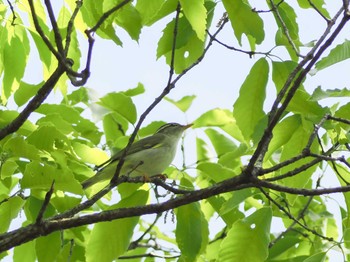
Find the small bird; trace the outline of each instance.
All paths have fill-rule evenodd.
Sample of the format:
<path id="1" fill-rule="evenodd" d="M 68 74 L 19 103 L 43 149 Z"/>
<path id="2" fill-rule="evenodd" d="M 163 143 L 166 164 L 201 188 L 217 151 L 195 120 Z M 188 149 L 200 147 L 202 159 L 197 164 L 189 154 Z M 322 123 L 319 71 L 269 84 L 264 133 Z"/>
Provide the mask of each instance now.
<path id="1" fill-rule="evenodd" d="M 143 176 L 148 177 L 161 174 L 171 163 L 175 156 L 178 143 L 184 131 L 188 128 L 192 126 L 192 124 L 185 125 L 181 125 L 177 123 L 167 123 L 159 128 L 156 133 L 140 140 L 132 144 L 127 153 L 121 170 L 120 175 L 127 175 L 131 177 Z M 119 161 L 125 150 L 123 149 L 119 151 L 99 167 L 100 168 L 94 176 L 82 182 L 83 190 L 99 182 L 112 179 L 113 176 L 116 171 Z"/>

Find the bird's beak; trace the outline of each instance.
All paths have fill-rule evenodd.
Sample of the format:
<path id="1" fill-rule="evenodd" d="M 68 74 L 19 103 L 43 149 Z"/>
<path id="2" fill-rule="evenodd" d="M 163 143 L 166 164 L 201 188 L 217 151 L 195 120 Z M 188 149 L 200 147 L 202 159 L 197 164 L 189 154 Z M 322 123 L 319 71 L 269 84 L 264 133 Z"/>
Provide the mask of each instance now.
<path id="1" fill-rule="evenodd" d="M 192 125 L 193 127 L 193 123 L 189 123 L 191 124 L 184 125 L 184 129 L 187 129 L 191 127 Z"/>

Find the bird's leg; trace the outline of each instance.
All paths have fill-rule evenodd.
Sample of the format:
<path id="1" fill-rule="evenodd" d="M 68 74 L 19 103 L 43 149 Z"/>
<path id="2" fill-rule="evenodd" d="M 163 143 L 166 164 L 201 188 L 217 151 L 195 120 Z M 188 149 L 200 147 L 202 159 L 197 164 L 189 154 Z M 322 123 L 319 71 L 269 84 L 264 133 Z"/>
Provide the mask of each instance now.
<path id="1" fill-rule="evenodd" d="M 164 181 L 168 178 L 166 174 L 157 174 L 152 176 L 150 177 L 152 178 L 158 178 Z"/>

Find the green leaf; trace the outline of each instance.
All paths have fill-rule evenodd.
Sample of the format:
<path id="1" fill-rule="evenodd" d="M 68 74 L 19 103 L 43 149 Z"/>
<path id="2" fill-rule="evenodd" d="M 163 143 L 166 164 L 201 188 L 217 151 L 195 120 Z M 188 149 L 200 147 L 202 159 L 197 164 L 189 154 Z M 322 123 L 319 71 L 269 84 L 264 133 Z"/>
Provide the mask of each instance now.
<path id="1" fill-rule="evenodd" d="M 35 262 L 37 258 L 35 248 L 36 241 L 31 241 L 23 244 L 14 248 L 14 252 L 13 261 L 16 262 L 20 262 L 24 261 L 29 262 Z"/>
<path id="2" fill-rule="evenodd" d="M 4 150 L 10 152 L 15 156 L 18 157 L 22 157 L 31 160 L 39 160 L 42 154 L 37 148 L 26 141 L 21 137 L 13 137 L 7 141 L 4 146 Z"/>
<path id="3" fill-rule="evenodd" d="M 313 131 L 313 126 L 311 122 L 304 121 L 298 127 L 290 138 L 288 142 L 283 146 L 281 156 L 281 162 L 296 156 L 300 154 L 307 144 L 312 131 Z M 308 188 L 307 185 L 309 182 L 309 180 L 316 169 L 318 165 L 315 165 L 305 170 L 294 176 L 285 178 L 285 179 L 279 181 L 284 185 L 289 187 L 298 188 Z M 310 159 L 306 158 L 289 165 L 281 169 L 281 174 L 284 174 L 304 164 L 309 163 Z M 311 152 L 318 152 L 318 146 L 317 141 L 312 144 L 311 149 L 310 147 Z M 297 196 L 295 195 L 287 195 L 287 200 L 288 199 L 292 205 Z"/>
<path id="4" fill-rule="evenodd" d="M 126 96 L 136 96 L 140 94 L 143 94 L 145 91 L 144 85 L 143 84 L 139 82 L 137 86 L 135 88 L 129 89 L 123 92 Z"/>
<path id="5" fill-rule="evenodd" d="M 232 1 L 230 0 L 223 0 L 223 3 L 226 10 L 236 37 L 240 45 L 242 45 L 242 34 L 244 34 L 248 37 L 252 37 L 255 41 L 253 46 L 251 43 L 251 47 L 254 51 L 255 47 L 255 43 L 260 45 L 264 39 L 265 35 L 263 25 L 263 21 L 256 12 L 253 12 L 252 8 L 247 1 L 241 0 Z"/>
<path id="6" fill-rule="evenodd" d="M 174 105 L 183 112 L 186 112 L 189 108 L 191 105 L 193 101 L 196 97 L 197 96 L 194 95 L 190 96 L 185 96 L 180 99 L 181 100 L 176 101 L 171 99 L 167 97 L 165 97 L 165 100 L 173 104 Z"/>
<path id="7" fill-rule="evenodd" d="M 198 164 L 197 169 L 203 172 L 211 179 L 216 183 L 220 182 L 227 179 L 231 178 L 237 175 L 234 171 L 221 165 L 222 164 L 206 162 L 204 163 L 202 163 Z"/>
<path id="8" fill-rule="evenodd" d="M 175 210 L 176 217 L 177 221 L 176 228 L 176 241 L 181 252 L 181 256 L 179 261 L 195 261 L 199 254 L 201 249 L 201 246 L 203 242 L 203 238 L 207 237 L 207 235 L 201 235 L 208 230 L 203 232 L 203 222 L 205 219 L 200 207 L 199 203 L 192 203 L 180 207 Z M 181 181 L 181 185 L 185 186 L 187 188 L 193 188 L 190 182 L 183 178 Z"/>
<path id="9" fill-rule="evenodd" d="M 297 63 L 293 61 L 289 61 L 279 62 L 273 61 L 272 64 L 272 79 L 276 87 L 277 92 L 278 92 L 282 89 L 286 82 L 288 78 L 292 71 L 296 68 L 297 64 Z"/>
<path id="10" fill-rule="evenodd" d="M 284 24 L 287 29 L 289 36 L 290 40 L 293 42 L 294 46 L 297 50 L 293 49 L 284 31 L 283 30 L 283 26 L 279 18 L 274 11 L 274 16 L 279 29 L 277 30 L 276 37 L 276 45 L 281 45 L 285 46 L 291 57 L 293 61 L 297 61 L 298 55 L 297 57 L 296 51 L 299 52 L 299 47 L 301 43 L 299 39 L 299 29 L 297 21 L 297 17 L 295 12 L 293 8 L 285 2 L 278 5 L 279 14 L 284 23 Z M 273 7 L 269 4 L 270 8 Z"/>
<path id="11" fill-rule="evenodd" d="M 238 147 L 237 146 L 232 140 L 217 131 L 213 129 L 206 129 L 205 132 L 209 138 L 214 147 L 216 152 L 218 156 L 220 156 L 226 153 L 237 150 Z"/>
<path id="12" fill-rule="evenodd" d="M 227 200 L 222 206 L 220 212 L 221 215 L 231 212 L 234 209 L 238 207 L 238 205 L 248 198 L 254 195 L 255 193 L 252 189 L 248 188 L 247 189 L 243 189 L 241 190 L 235 191 L 232 193 L 232 197 Z"/>
<path id="13" fill-rule="evenodd" d="M 116 259 L 127 251 L 135 228 L 139 220 L 139 217 L 133 217 L 129 218 L 126 218 L 95 224 L 86 247 L 86 262 L 94 261 L 109 262 Z M 118 204 L 110 207 L 110 210 L 114 210 L 119 208 L 130 207 L 145 205 L 148 199 L 148 192 L 141 190 L 136 192 L 129 197 L 121 200 Z"/>
<path id="14" fill-rule="evenodd" d="M 30 49 L 29 42 L 26 32 L 23 27 L 18 26 L 18 27 L 8 27 L 9 38 L 8 42 L 6 42 L 3 48 L 3 60 L 4 70 L 2 91 L 1 95 L 2 103 L 5 104 L 10 95 L 16 90 L 18 89 L 20 81 L 23 77 L 25 70 Z"/>
<path id="15" fill-rule="evenodd" d="M 311 96 L 310 99 L 312 101 L 317 101 L 328 98 L 335 97 L 350 97 L 350 90 L 346 88 L 340 89 L 332 89 L 322 90 L 322 89 L 319 85 L 314 91 Z"/>
<path id="16" fill-rule="evenodd" d="M 327 253 L 325 252 L 319 252 L 321 253 L 317 253 L 304 260 L 303 262 L 322 262 L 326 261 L 327 257 Z"/>
<path id="17" fill-rule="evenodd" d="M 55 261 L 59 252 L 61 248 L 61 233 L 57 231 L 43 237 L 39 237 L 39 238 L 35 240 L 35 248 L 38 260 L 39 261 Z"/>
<path id="18" fill-rule="evenodd" d="M 294 115 L 289 117 L 288 117 L 280 122 L 276 126 L 273 130 L 273 136 L 267 152 L 265 158 L 268 159 L 275 151 L 280 149 L 290 140 L 292 136 L 297 130 L 302 123 L 301 119 L 299 115 Z"/>
<path id="19" fill-rule="evenodd" d="M 330 19 L 331 18 L 327 10 L 324 8 L 323 7 L 325 4 L 324 0 L 313 0 L 312 3 L 314 6 L 311 5 L 309 0 L 298 0 L 298 3 L 301 8 L 310 8 L 315 9 L 316 6 L 317 10 L 321 12 L 325 17 Z"/>
<path id="20" fill-rule="evenodd" d="M 198 38 L 202 41 L 204 41 L 205 36 L 206 24 L 206 17 L 207 19 L 206 9 L 204 5 L 204 0 L 193 0 L 189 1 L 185 0 L 180 0 L 180 3 L 183 10 L 185 16 L 191 25 L 193 30 L 195 31 Z"/>
<path id="21" fill-rule="evenodd" d="M 36 148 L 48 151 L 53 151 L 57 145 L 57 143 L 65 143 L 69 144 L 69 141 L 66 136 L 56 129 L 56 127 L 50 126 L 42 126 L 36 130 L 30 135 L 29 135 L 27 139 L 28 143 L 34 145 Z"/>
<path id="22" fill-rule="evenodd" d="M 2 163 L 0 171 L 0 178 L 3 179 L 9 177 L 10 177 L 14 174 L 18 167 L 17 163 L 15 161 L 11 160 L 6 160 L 6 161 Z"/>
<path id="23" fill-rule="evenodd" d="M 16 196 L 16 197 L 9 198 L 8 201 L 4 202 L 0 205 L 0 215 L 1 219 L 0 228 L 0 233 L 5 233 L 8 229 L 12 221 L 12 219 L 16 218 L 21 210 L 25 202 L 22 198 Z"/>
<path id="24" fill-rule="evenodd" d="M 240 89 L 239 96 L 234 105 L 233 115 L 243 135 L 247 141 L 251 138 L 258 123 L 265 115 L 263 109 L 263 105 L 265 98 L 265 91 L 267 83 L 268 77 L 269 67 L 267 61 L 264 59 L 259 59 L 252 68 L 249 74 L 242 85 Z"/>
<path id="25" fill-rule="evenodd" d="M 109 157 L 106 152 L 105 152 L 98 148 L 92 148 L 84 144 L 77 142 L 73 142 L 72 146 L 76 154 L 80 157 L 83 162 L 98 165 L 104 162 L 109 159 Z"/>
<path id="26" fill-rule="evenodd" d="M 29 84 L 25 82 L 21 81 L 17 90 L 14 95 L 14 99 L 17 105 L 20 106 L 21 106 L 28 102 L 37 92 L 43 84 L 45 82 L 42 82 L 38 84 Z"/>
<path id="27" fill-rule="evenodd" d="M 258 210 L 248 217 L 234 223 L 228 232 L 226 238 L 222 241 L 219 253 L 218 261 L 222 262 L 227 261 L 248 261 L 261 262 L 265 261 L 268 256 L 268 247 L 270 239 L 269 235 L 272 216 L 271 208 L 265 207 Z"/>
<path id="28" fill-rule="evenodd" d="M 350 58 L 350 41 L 345 39 L 343 43 L 338 45 L 332 49 L 328 55 L 317 62 L 315 66 L 315 70 L 311 73 L 315 73 L 314 74 L 319 71 L 335 64 L 343 61 Z"/>
<path id="29" fill-rule="evenodd" d="M 65 97 L 69 102 L 70 100 L 70 105 L 75 105 L 81 102 L 81 103 L 88 104 L 89 100 L 89 96 L 88 89 L 84 87 L 81 87 L 75 90 L 70 94 L 69 94 Z"/>
<path id="30" fill-rule="evenodd" d="M 106 108 L 110 109 L 110 110 L 119 114 L 129 121 L 131 123 L 135 123 L 136 121 L 137 114 L 136 113 L 136 108 L 131 98 L 122 93 L 110 93 L 102 97 L 98 103 L 99 104 Z"/>
<path id="31" fill-rule="evenodd" d="M 300 87 L 295 93 L 292 99 L 287 107 L 287 110 L 295 113 L 299 113 L 305 116 L 305 117 L 314 119 L 315 122 L 320 121 L 321 118 L 328 112 L 328 108 L 322 108 L 319 104 L 319 103 L 310 99 L 311 96 L 305 91 L 303 87 Z"/>
<path id="32" fill-rule="evenodd" d="M 157 21 L 171 13 L 175 11 L 177 6 L 178 0 L 138 0 L 136 4 L 136 8 L 139 12 L 141 16 L 142 20 L 142 24 L 149 26 L 150 26 Z"/>
<path id="33" fill-rule="evenodd" d="M 128 121 L 123 117 L 116 113 L 112 112 L 108 114 L 106 114 L 103 118 L 103 128 L 105 135 L 107 143 L 112 147 L 117 139 L 121 137 L 125 136 L 126 132 L 128 128 Z"/>
<path id="34" fill-rule="evenodd" d="M 126 30 L 126 31 L 133 40 L 138 40 L 140 35 L 142 26 L 141 21 L 141 17 L 139 13 L 136 8 L 132 5 L 128 4 L 116 12 L 115 11 L 115 15 L 114 22 L 124 29 Z M 112 2 L 110 1 L 104 1 L 104 6 L 105 8 L 105 3 Z M 111 7 L 115 7 L 115 3 L 114 2 Z"/>
<path id="35" fill-rule="evenodd" d="M 18 117 L 19 113 L 16 111 L 7 110 L 7 111 L 0 110 L 0 128 L 2 128 L 6 126 L 10 123 L 17 117 Z M 21 126 L 17 132 L 17 134 L 22 135 L 27 135 L 34 131 L 36 128 L 36 126 L 28 120 L 26 120 L 22 126 L 21 124 Z"/>
<path id="36" fill-rule="evenodd" d="M 177 222 L 176 227 L 176 239 L 178 246 L 181 251 L 181 256 L 179 261 L 195 261 L 198 255 L 201 248 L 202 240 L 202 224 L 201 222 L 204 218 L 198 203 L 193 203 L 177 208 L 176 213 Z"/>
<path id="37" fill-rule="evenodd" d="M 197 37 L 196 32 L 192 29 L 191 25 L 185 17 L 181 17 L 178 19 L 175 51 L 174 64 L 174 68 L 176 73 L 180 73 L 187 68 L 197 61 L 199 57 L 203 54 L 204 46 L 204 42 Z M 175 18 L 172 21 L 168 23 L 166 27 L 163 31 L 163 34 L 158 43 L 157 54 L 157 59 L 163 55 L 166 57 L 166 62 L 170 65 L 173 57 L 172 53 L 173 49 L 173 40 L 174 36 Z M 212 1 L 208 1 L 204 3 L 207 9 L 207 10 L 211 10 L 215 5 Z M 207 25 L 208 27 L 211 23 L 213 12 L 209 12 L 207 19 Z"/>
<path id="38" fill-rule="evenodd" d="M 33 161 L 26 165 L 22 180 L 21 181 L 21 188 L 42 189 L 47 191 L 51 186 L 52 182 L 55 181 L 55 190 L 61 190 L 65 192 L 69 192 L 77 194 L 82 194 L 83 192 L 81 185 L 74 177 L 72 172 L 67 168 L 59 168 L 58 166 L 45 164 L 37 161 Z"/>
<path id="39" fill-rule="evenodd" d="M 275 242 L 275 244 L 270 248 L 269 253 L 269 259 L 273 260 L 271 259 L 277 258 L 281 255 L 287 256 L 288 257 L 289 252 L 293 254 L 297 253 L 296 252 L 296 247 L 301 241 L 300 237 L 294 232 L 289 231 L 285 233 L 284 237 Z"/>

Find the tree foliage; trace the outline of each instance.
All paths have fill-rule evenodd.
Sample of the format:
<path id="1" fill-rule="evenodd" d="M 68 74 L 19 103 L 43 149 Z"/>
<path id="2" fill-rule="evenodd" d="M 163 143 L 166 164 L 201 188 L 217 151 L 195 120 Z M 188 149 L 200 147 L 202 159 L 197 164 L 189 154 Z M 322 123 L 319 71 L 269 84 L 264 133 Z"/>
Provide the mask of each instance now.
<path id="1" fill-rule="evenodd" d="M 350 58 L 349 41 L 342 36 L 350 18 L 348 1 L 305 0 L 294 1 L 278 0 L 257 1 L 237 0 L 137 0 L 75 1 L 25 0 L 0 2 L 0 78 L 1 82 L 0 139 L 1 167 L 0 182 L 0 257 L 10 257 L 15 261 L 112 261 L 119 258 L 147 261 L 160 257 L 172 261 L 324 261 L 337 251 L 344 261 L 349 260 L 350 222 L 349 147 L 350 108 L 348 87 L 325 89 L 306 86 L 307 80 Z M 84 191 L 80 182 L 94 175 L 94 167 L 108 159 L 107 149 L 111 152 L 130 146 L 136 139 L 150 135 L 164 122 L 159 120 L 143 126 L 148 114 L 164 99 L 186 114 L 196 97 L 190 94 L 177 101 L 165 96 L 175 91 L 178 84 L 206 59 L 213 46 L 219 46 L 254 62 L 237 93 L 238 98 L 232 102 L 233 108 L 201 108 L 202 113 L 194 122 L 193 128 L 205 130 L 196 139 L 196 147 L 193 152 L 197 159 L 195 165 L 184 164 L 181 168 L 170 167 L 166 170 L 167 180 L 152 178 L 145 183 L 144 178 L 131 178 L 120 175 L 122 160 L 111 182 L 104 188 L 96 186 Z M 142 83 L 132 89 L 106 94 L 96 102 L 87 88 L 94 56 L 95 39 L 112 42 L 118 47 L 123 45 L 120 29 L 124 30 L 133 41 L 139 42 L 142 30 L 160 21 L 166 24 L 155 51 L 157 58 L 165 60 L 169 69 L 168 80 L 163 90 L 140 115 L 134 96 L 142 96 L 146 90 Z M 298 16 L 307 13 L 317 18 L 312 22 L 324 31 L 315 40 L 300 33 L 310 24 L 298 22 Z M 41 81 L 34 84 L 24 81 L 24 75 L 27 70 L 43 75 Z M 93 121 L 94 104 L 104 109 L 100 122 Z M 329 196 L 338 196 L 337 214 L 331 212 Z M 231 39 L 219 39 L 225 28 L 231 28 Z M 50 101 L 53 90 L 62 94 L 62 101 Z M 39 55 L 39 63 L 31 64 L 34 52 Z M 213 19 L 221 10 L 225 11 L 219 22 Z M 213 65 L 212 71 L 221 70 L 219 65 Z M 86 51 L 81 50 L 81 45 L 88 45 Z"/>

